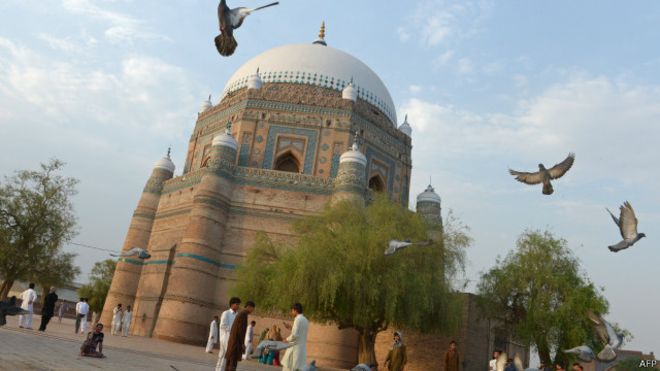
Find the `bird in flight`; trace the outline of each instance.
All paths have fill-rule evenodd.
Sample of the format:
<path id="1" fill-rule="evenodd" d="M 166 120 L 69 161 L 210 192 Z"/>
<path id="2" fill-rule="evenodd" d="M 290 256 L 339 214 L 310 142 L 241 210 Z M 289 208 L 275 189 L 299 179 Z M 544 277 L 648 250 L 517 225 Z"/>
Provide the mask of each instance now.
<path id="1" fill-rule="evenodd" d="M 509 169 L 509 173 L 515 176 L 515 179 L 525 184 L 534 185 L 542 183 L 543 187 L 542 193 L 546 195 L 551 195 L 554 191 L 550 180 L 558 179 L 568 172 L 575 160 L 575 153 L 569 153 L 568 157 L 561 162 L 548 169 L 547 170 L 543 164 L 538 164 L 539 171 L 535 172 L 520 172 L 515 170 Z"/>
<path id="2" fill-rule="evenodd" d="M 136 256 L 140 259 L 147 259 L 151 258 L 151 256 L 145 249 L 138 247 L 134 247 L 126 251 L 119 254 L 110 254 L 111 256 L 116 257 L 125 257 Z"/>
<path id="3" fill-rule="evenodd" d="M 412 245 L 429 246 L 433 241 L 428 240 L 416 242 L 412 242 L 409 240 L 400 241 L 396 240 L 391 240 L 388 244 L 388 248 L 384 251 L 386 256 L 392 255 L 398 251 Z"/>
<path id="4" fill-rule="evenodd" d="M 9 300 L 5 301 L 0 301 L 0 327 L 6 324 L 6 316 L 12 316 L 27 313 L 29 313 L 16 305 L 16 296 L 12 296 Z"/>
<path id="5" fill-rule="evenodd" d="M 637 230 L 638 221 L 635 215 L 635 213 L 630 203 L 627 200 L 620 208 L 620 215 L 618 219 L 610 210 L 606 208 L 615 223 L 619 228 L 623 240 L 614 245 L 608 246 L 609 250 L 613 252 L 617 252 L 632 246 L 633 245 L 642 238 L 647 236 L 643 233 L 638 233 Z"/>
<path id="6" fill-rule="evenodd" d="M 227 5 L 225 0 L 221 0 L 218 7 L 218 17 L 221 34 L 215 37 L 215 44 L 218 51 L 222 56 L 229 56 L 233 54 L 238 44 L 233 35 L 233 31 L 241 26 L 245 18 L 253 12 L 262 9 L 279 4 L 279 2 L 275 2 L 255 8 L 237 7 L 239 8 L 230 9 Z"/>

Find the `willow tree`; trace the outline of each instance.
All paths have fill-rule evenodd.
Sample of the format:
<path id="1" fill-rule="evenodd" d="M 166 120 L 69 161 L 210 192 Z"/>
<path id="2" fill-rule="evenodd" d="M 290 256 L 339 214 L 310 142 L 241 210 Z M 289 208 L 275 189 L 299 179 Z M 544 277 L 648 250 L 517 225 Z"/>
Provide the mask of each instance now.
<path id="1" fill-rule="evenodd" d="M 391 256 L 384 256 L 389 239 L 425 240 L 429 234 L 428 226 L 421 217 L 398 204 L 391 202 L 384 197 L 377 197 L 367 208 L 361 208 L 349 203 L 340 203 L 327 209 L 319 215 L 306 217 L 294 224 L 294 231 L 299 237 L 293 245 L 278 244 L 262 234 L 238 271 L 238 283 L 233 292 L 238 296 L 254 298 L 262 308 L 286 312 L 295 301 L 303 303 L 307 316 L 318 322 L 337 325 L 340 329 L 353 327 L 359 334 L 359 346 L 358 357 L 360 362 L 375 363 L 374 345 L 377 334 L 391 326 L 424 332 L 454 331 L 459 324 L 462 301 L 452 288 L 453 275 L 462 269 L 464 256 L 463 250 L 470 239 L 453 238 L 451 246 L 445 246 L 441 238 L 428 247 L 411 247 L 400 251 Z"/>
<path id="2" fill-rule="evenodd" d="M 595 346 L 593 330 L 587 316 L 587 312 L 607 313 L 608 303 L 602 294 L 581 270 L 579 262 L 568 247 L 564 239 L 555 238 L 550 232 L 525 231 L 517 241 L 517 249 L 512 251 L 502 260 L 498 260 L 495 266 L 483 274 L 478 284 L 479 306 L 486 316 L 502 319 L 507 330 L 519 340 L 531 345 L 537 349 L 541 361 L 548 365 L 557 362 L 566 364 L 569 356 L 560 351 L 584 344 Z M 554 361 L 551 353 L 555 353 Z"/>
<path id="3" fill-rule="evenodd" d="M 89 282 L 78 289 L 78 293 L 80 297 L 87 298 L 90 308 L 95 314 L 94 323 L 98 322 L 102 310 L 112 281 L 116 266 L 116 261 L 112 259 L 107 259 L 95 263 L 89 275 Z"/>

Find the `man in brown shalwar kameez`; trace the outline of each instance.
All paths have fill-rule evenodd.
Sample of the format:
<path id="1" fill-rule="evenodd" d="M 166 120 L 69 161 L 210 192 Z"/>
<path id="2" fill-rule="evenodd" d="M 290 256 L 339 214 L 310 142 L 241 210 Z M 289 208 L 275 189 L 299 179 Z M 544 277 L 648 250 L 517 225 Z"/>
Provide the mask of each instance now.
<path id="1" fill-rule="evenodd" d="M 449 345 L 449 348 L 445 355 L 445 371 L 459 371 L 460 369 L 459 355 L 456 346 L 456 342 L 452 340 Z"/>
<path id="2" fill-rule="evenodd" d="M 226 371 L 236 371 L 238 362 L 242 360 L 242 355 L 245 350 L 245 338 L 248 325 L 248 316 L 255 310 L 255 303 L 249 300 L 245 305 L 244 310 L 243 310 L 237 314 L 232 325 L 225 356 L 226 362 Z"/>

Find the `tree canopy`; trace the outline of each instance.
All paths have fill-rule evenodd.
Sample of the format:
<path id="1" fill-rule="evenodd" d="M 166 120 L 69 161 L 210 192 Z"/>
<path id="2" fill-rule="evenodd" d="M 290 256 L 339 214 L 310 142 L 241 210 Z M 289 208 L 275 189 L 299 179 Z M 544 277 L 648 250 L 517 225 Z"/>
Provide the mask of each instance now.
<path id="1" fill-rule="evenodd" d="M 48 293 L 51 286 L 60 287 L 72 283 L 78 274 L 80 274 L 80 268 L 74 264 L 74 259 L 77 254 L 59 252 L 47 258 L 47 260 L 37 266 L 30 274 L 30 280 L 38 284 L 42 289 L 42 298 Z"/>
<path id="2" fill-rule="evenodd" d="M 53 159 L 48 164 L 42 164 L 39 171 L 21 170 L 11 177 L 6 177 L 0 185 L 0 275 L 4 281 L 0 287 L 0 299 L 5 298 L 15 280 L 31 278 L 31 272 L 52 261 L 51 258 L 59 253 L 62 244 L 72 239 L 76 233 L 75 227 L 76 221 L 70 199 L 76 192 L 75 186 L 79 182 L 73 178 L 63 176 L 59 174 L 65 164 L 61 161 Z"/>
<path id="3" fill-rule="evenodd" d="M 90 279 L 88 284 L 83 285 L 78 291 L 80 297 L 88 298 L 88 303 L 91 310 L 97 314 L 97 318 L 94 319 L 95 323 L 97 321 L 103 308 L 113 277 L 116 265 L 116 261 L 111 258 L 95 263 L 89 275 Z"/>
<path id="4" fill-rule="evenodd" d="M 557 350 L 567 349 L 584 344 L 595 346 L 593 330 L 587 316 L 587 312 L 607 313 L 608 303 L 602 294 L 581 270 L 579 262 L 568 247 L 564 239 L 556 238 L 548 231 L 526 231 L 518 239 L 516 249 L 512 251 L 502 260 L 498 259 L 496 265 L 482 275 L 478 285 L 479 307 L 486 316 L 502 319 L 506 330 L 518 340 L 531 345 L 538 350 L 541 361 L 547 364 L 558 362 L 565 364 L 570 360 L 567 355 Z M 550 356 L 555 353 L 554 361 Z"/>
<path id="5" fill-rule="evenodd" d="M 384 253 L 390 239 L 426 240 L 429 235 L 429 227 L 419 215 L 381 196 L 376 198 L 368 207 L 362 208 L 346 202 L 329 207 L 320 215 L 306 217 L 294 224 L 294 233 L 300 237 L 290 245 L 273 241 L 264 234 L 258 235 L 256 243 L 238 270 L 238 283 L 233 293 L 256 300 L 261 308 L 288 311 L 292 303 L 301 302 L 305 307 L 305 313 L 316 321 L 335 324 L 342 328 L 355 328 L 360 334 L 359 361 L 375 363 L 374 344 L 376 334 L 391 326 L 422 331 L 452 331 L 460 322 L 460 301 L 454 292 L 452 278 L 463 267 L 464 251 L 470 239 L 459 235 L 465 230 L 459 228 L 455 230 L 450 244 L 444 244 L 441 237 L 429 247 L 410 247 L 387 257 Z"/>

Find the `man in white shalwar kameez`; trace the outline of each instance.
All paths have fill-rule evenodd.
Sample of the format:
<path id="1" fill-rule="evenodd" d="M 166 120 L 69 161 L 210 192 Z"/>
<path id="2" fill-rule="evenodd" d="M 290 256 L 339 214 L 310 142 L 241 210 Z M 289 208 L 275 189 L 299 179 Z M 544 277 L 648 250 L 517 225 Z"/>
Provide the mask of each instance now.
<path id="1" fill-rule="evenodd" d="M 219 332 L 219 350 L 218 361 L 216 365 L 216 371 L 225 371 L 226 367 L 225 352 L 226 354 L 227 347 L 232 326 L 241 302 L 239 298 L 235 297 L 231 297 L 229 304 L 229 309 L 223 312 L 220 319 Z"/>
<path id="2" fill-rule="evenodd" d="M 218 323 L 219 319 L 217 315 L 212 318 L 214 318 L 210 325 L 209 334 L 207 343 L 205 351 L 208 353 L 212 353 L 215 344 L 218 343 Z"/>
<path id="3" fill-rule="evenodd" d="M 252 352 L 253 348 L 254 327 L 257 323 L 255 321 L 251 321 L 246 331 L 245 342 L 245 352 L 242 357 L 243 360 L 247 360 L 247 359 Z"/>
<path id="4" fill-rule="evenodd" d="M 127 337 L 129 333 L 129 330 L 132 318 L 132 310 L 131 305 L 128 305 L 126 310 L 124 311 L 122 319 L 122 335 L 123 337 Z"/>
<path id="5" fill-rule="evenodd" d="M 291 315 L 295 317 L 290 336 L 285 340 L 292 346 L 287 349 L 281 361 L 283 367 L 283 371 L 302 371 L 306 365 L 306 346 L 308 331 L 308 320 L 304 317 L 301 303 L 297 303 L 292 306 Z"/>
<path id="6" fill-rule="evenodd" d="M 120 302 L 113 310 L 113 317 L 111 325 L 111 335 L 119 335 L 122 325 L 122 319 L 123 313 L 122 309 L 122 305 Z"/>
<path id="7" fill-rule="evenodd" d="M 18 323 L 20 328 L 32 329 L 33 304 L 37 299 L 37 295 L 34 289 L 35 285 L 34 283 L 29 283 L 29 288 L 22 293 L 21 296 L 22 299 L 21 308 L 29 312 L 27 314 L 19 315 Z"/>

